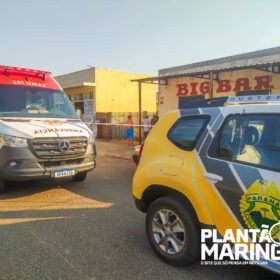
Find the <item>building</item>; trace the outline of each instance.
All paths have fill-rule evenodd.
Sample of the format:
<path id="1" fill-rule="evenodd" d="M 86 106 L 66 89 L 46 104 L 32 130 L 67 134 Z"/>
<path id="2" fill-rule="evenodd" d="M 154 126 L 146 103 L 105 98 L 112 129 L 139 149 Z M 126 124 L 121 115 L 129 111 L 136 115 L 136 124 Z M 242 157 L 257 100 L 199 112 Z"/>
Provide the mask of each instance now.
<path id="1" fill-rule="evenodd" d="M 91 122 L 95 121 L 104 123 L 122 123 L 126 120 L 128 115 L 132 115 L 135 124 L 139 124 L 139 103 L 138 88 L 137 84 L 129 82 L 133 79 L 142 79 L 148 75 L 93 67 L 88 69 L 71 73 L 55 77 L 71 100 L 81 118 L 86 122 Z M 146 84 L 142 86 L 142 112 L 148 112 L 149 116 L 157 111 L 156 104 L 157 100 L 156 93 L 157 87 L 153 84 Z M 122 137 L 124 129 L 120 126 L 103 126 L 99 125 L 99 137 Z"/>
<path id="2" fill-rule="evenodd" d="M 168 68 L 159 70 L 159 76 L 155 77 L 137 80 L 137 82 L 142 84 L 151 83 L 157 83 L 159 86 L 159 116 L 170 110 L 184 107 L 186 103 L 196 99 L 213 98 L 217 97 L 237 95 L 237 96 L 246 95 L 269 94 L 280 93 L 280 47 L 275 48 L 267 49 L 254 52 L 237 55 L 185 65 Z"/>

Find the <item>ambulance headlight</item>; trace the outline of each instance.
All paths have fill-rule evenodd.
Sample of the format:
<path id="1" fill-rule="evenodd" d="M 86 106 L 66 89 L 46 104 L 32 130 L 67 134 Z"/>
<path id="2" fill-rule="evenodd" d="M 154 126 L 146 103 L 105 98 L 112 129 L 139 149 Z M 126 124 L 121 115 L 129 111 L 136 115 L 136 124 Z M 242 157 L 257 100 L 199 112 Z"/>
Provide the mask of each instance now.
<path id="1" fill-rule="evenodd" d="M 28 146 L 26 137 L 24 138 L 13 136 L 2 134 L 0 134 L 0 148 L 1 146 L 12 147 L 26 147 Z"/>
<path id="2" fill-rule="evenodd" d="M 90 135 L 88 141 L 89 144 L 91 144 L 95 143 L 95 139 L 94 135 Z"/>

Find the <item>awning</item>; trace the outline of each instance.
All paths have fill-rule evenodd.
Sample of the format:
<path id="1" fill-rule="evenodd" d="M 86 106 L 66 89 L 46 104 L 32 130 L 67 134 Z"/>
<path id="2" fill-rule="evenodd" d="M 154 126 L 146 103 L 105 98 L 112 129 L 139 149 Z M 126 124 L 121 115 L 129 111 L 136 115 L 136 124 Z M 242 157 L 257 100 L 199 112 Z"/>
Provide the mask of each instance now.
<path id="1" fill-rule="evenodd" d="M 87 82 L 83 82 L 81 83 L 80 83 L 69 85 L 63 87 L 63 89 L 75 88 L 78 87 L 95 87 L 96 85 L 96 83 Z"/>
<path id="2" fill-rule="evenodd" d="M 210 75 L 214 75 L 213 80 L 218 79 L 218 74 L 221 72 L 227 72 L 237 70 L 252 69 L 259 70 L 271 73 L 275 73 L 280 74 L 280 61 L 274 61 L 263 64 L 237 65 L 236 66 L 218 67 L 205 70 L 201 71 L 191 70 L 184 73 L 175 74 L 169 75 L 163 75 L 138 79 L 131 80 L 131 82 L 150 83 L 156 83 L 160 84 L 167 85 L 167 81 L 170 79 L 185 77 L 195 77 L 199 78 L 210 79 Z"/>

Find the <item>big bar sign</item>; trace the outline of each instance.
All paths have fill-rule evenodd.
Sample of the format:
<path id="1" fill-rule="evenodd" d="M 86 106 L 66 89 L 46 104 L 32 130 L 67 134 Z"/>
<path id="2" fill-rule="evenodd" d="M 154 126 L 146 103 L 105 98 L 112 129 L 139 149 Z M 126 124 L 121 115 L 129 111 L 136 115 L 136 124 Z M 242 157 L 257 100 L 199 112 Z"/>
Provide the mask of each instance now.
<path id="1" fill-rule="evenodd" d="M 216 93 L 225 93 L 233 91 L 238 92 L 242 91 L 259 90 L 267 90 L 273 88 L 271 76 L 269 74 L 264 76 L 258 76 L 254 77 L 254 82 L 248 78 L 239 78 L 234 81 L 234 85 L 232 85 L 232 81 L 228 79 L 215 80 L 214 82 L 217 83 L 217 88 Z M 198 95 L 203 94 L 201 95 L 209 94 L 211 85 L 209 81 L 205 81 L 201 83 L 195 82 L 185 83 L 181 83 L 177 84 L 177 96 L 191 96 Z"/>

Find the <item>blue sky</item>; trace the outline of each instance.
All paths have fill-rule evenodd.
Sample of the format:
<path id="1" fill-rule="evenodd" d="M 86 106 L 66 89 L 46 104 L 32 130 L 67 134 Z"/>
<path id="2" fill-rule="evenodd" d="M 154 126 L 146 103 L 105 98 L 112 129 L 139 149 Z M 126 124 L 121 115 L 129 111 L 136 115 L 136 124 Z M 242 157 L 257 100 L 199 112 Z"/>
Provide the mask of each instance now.
<path id="1" fill-rule="evenodd" d="M 88 65 L 137 72 L 147 73 L 156 75 L 158 69 L 267 48 L 280 46 L 280 1 L 275 0 L 144 0 L 36 0 L 14 1 L 0 0 L 1 35 L 0 46 L 0 65 L 12 65 L 50 70 L 56 75 L 83 69 Z"/>

